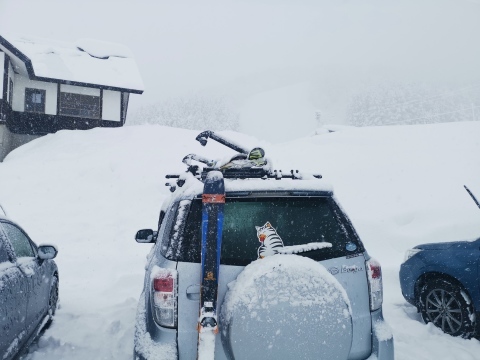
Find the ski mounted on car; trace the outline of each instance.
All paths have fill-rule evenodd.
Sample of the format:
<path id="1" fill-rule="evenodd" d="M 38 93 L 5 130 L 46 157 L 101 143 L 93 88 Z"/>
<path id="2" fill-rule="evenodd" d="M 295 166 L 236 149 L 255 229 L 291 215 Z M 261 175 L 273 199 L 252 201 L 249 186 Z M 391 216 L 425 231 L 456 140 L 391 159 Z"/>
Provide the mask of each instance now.
<path id="1" fill-rule="evenodd" d="M 220 171 L 225 179 L 246 179 L 250 178 L 265 179 L 273 179 L 280 180 L 284 178 L 289 179 L 303 179 L 303 175 L 298 170 L 294 170 L 284 173 L 280 170 L 272 170 L 271 165 L 265 156 L 265 152 L 262 148 L 258 147 L 249 150 L 211 131 L 204 131 L 195 138 L 202 146 L 206 145 L 209 138 L 237 152 L 227 163 L 221 163 L 217 161 L 208 159 L 202 156 L 195 154 L 189 154 L 184 157 L 182 161 L 188 167 L 186 173 L 190 173 L 198 179 L 204 182 L 211 171 Z M 166 183 L 167 187 L 168 185 L 173 193 L 177 186 L 181 187 L 185 184 L 185 179 L 184 175 L 174 174 L 176 175 L 166 175 L 166 179 L 177 179 L 176 184 Z M 318 174 L 313 174 L 314 178 L 320 179 L 322 176 Z"/>
<path id="2" fill-rule="evenodd" d="M 223 177 L 221 171 L 213 171 L 207 174 L 204 184 L 202 199 L 201 260 L 201 279 L 200 302 L 200 310 L 198 326 L 198 341 L 197 360 L 213 360 L 214 356 L 215 336 L 218 332 L 217 308 L 218 288 L 223 221 L 223 213 L 225 201 L 225 189 Z"/>

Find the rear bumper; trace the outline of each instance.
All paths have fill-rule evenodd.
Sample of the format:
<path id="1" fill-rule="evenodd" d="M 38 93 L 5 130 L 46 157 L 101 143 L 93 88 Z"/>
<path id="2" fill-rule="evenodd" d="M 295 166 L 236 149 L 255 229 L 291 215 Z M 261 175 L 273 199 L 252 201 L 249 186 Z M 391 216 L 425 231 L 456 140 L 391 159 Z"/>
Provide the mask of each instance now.
<path id="1" fill-rule="evenodd" d="M 143 294 L 140 298 L 137 314 L 137 318 L 134 343 L 134 360 L 176 359 L 178 358 L 176 335 L 176 329 L 160 329 L 156 326 L 152 326 L 157 330 L 151 329 L 152 324 L 147 323 L 148 313 L 145 308 L 145 300 Z M 369 359 L 375 356 L 377 360 L 394 360 L 394 344 L 392 331 L 389 325 L 384 321 L 381 309 L 371 313 L 372 321 L 372 355 Z"/>
<path id="2" fill-rule="evenodd" d="M 375 355 L 378 360 L 394 360 L 394 344 L 392 331 L 389 325 L 384 321 L 381 308 L 378 310 L 372 313 L 372 355 Z"/>

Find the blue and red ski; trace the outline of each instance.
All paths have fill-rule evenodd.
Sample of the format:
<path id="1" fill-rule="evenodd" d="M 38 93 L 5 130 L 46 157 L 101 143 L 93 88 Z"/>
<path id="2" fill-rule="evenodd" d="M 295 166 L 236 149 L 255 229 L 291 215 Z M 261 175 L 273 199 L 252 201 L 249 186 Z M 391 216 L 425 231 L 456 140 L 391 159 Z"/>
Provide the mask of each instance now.
<path id="1" fill-rule="evenodd" d="M 199 335 L 198 344 L 198 354 L 197 359 L 202 360 L 213 360 L 214 356 L 215 336 L 218 332 L 217 306 L 218 282 L 222 238 L 223 220 L 223 213 L 225 201 L 225 190 L 223 174 L 219 171 L 210 171 L 205 179 L 202 200 L 203 204 L 202 217 L 201 271 L 200 312 L 198 326 Z"/>

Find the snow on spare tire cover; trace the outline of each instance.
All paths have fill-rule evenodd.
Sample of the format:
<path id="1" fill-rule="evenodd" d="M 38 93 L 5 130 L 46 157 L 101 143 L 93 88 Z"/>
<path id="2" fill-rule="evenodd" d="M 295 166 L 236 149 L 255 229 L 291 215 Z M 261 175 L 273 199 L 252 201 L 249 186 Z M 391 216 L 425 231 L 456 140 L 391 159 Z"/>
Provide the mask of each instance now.
<path id="1" fill-rule="evenodd" d="M 352 340 L 352 326 L 349 300 L 345 291 L 337 280 L 320 264 L 308 258 L 295 255 L 274 255 L 253 262 L 242 271 L 234 282 L 230 283 L 221 311 L 220 324 L 222 343 L 228 357 L 235 360 L 248 359 L 346 359 L 350 351 Z"/>

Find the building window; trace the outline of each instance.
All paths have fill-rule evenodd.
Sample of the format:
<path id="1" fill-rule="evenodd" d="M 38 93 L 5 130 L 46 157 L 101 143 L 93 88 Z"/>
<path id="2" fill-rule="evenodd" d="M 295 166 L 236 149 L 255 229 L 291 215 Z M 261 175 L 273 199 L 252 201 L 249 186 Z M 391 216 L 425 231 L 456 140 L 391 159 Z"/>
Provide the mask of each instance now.
<path id="1" fill-rule="evenodd" d="M 25 88 L 25 112 L 45 113 L 45 102 L 46 92 L 45 90 L 37 89 Z"/>
<path id="2" fill-rule="evenodd" d="M 100 119 L 100 96 L 85 95 L 72 93 L 62 92 L 60 94 L 60 101 L 59 114 L 62 115 L 80 117 L 96 119 Z"/>
<path id="3" fill-rule="evenodd" d="M 10 77 L 9 92 L 9 101 L 10 107 L 12 107 L 13 91 L 13 82 L 11 78 Z"/>

